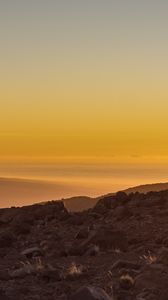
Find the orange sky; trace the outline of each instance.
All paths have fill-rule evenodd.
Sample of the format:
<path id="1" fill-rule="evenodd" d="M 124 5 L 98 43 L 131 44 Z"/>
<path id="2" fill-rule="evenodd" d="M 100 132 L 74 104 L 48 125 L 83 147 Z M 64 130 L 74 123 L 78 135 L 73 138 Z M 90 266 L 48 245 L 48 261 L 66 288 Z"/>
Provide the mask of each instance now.
<path id="1" fill-rule="evenodd" d="M 164 1 L 111 1 L 74 1 L 70 4 L 68 0 L 62 1 L 15 1 L 9 0 L 0 5 L 0 32 L 2 37 L 0 54 L 2 59 L 0 75 L 1 82 L 0 97 L 1 101 L 0 120 L 0 177 L 8 177 L 45 179 L 71 183 L 80 182 L 81 186 L 80 193 L 91 194 L 97 194 L 119 189 L 131 185 L 149 182 L 167 181 L 166 174 L 168 170 L 168 121 L 167 117 L 168 105 L 168 91 L 167 87 L 168 77 L 168 62 L 167 58 L 168 44 L 166 39 L 168 22 L 167 9 L 168 4 Z M 31 161 L 31 171 L 28 167 Z M 75 194 L 75 184 L 72 193 Z"/>

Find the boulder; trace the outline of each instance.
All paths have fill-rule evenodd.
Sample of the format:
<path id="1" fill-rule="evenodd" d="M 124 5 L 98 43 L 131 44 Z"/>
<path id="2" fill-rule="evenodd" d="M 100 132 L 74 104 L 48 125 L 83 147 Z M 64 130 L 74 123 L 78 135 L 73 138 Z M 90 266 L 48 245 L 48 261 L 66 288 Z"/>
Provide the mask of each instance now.
<path id="1" fill-rule="evenodd" d="M 99 246 L 100 250 L 107 250 L 114 249 L 112 250 L 118 249 L 122 251 L 126 251 L 128 246 L 128 243 L 127 238 L 124 232 L 122 231 L 116 230 L 112 230 L 114 229 L 103 227 L 105 228 L 100 228 L 96 231 L 92 232 L 88 239 L 83 243 L 79 246 L 82 248 L 84 248 L 89 245 L 92 244 Z"/>

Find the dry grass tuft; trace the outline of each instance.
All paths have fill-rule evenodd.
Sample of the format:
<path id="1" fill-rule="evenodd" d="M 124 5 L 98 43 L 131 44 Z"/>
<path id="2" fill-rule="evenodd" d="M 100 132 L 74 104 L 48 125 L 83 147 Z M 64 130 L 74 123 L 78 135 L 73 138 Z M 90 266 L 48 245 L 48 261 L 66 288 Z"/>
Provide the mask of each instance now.
<path id="1" fill-rule="evenodd" d="M 120 277 L 120 281 L 129 283 L 132 287 L 133 286 L 135 282 L 134 278 L 128 274 L 125 274 Z"/>
<path id="2" fill-rule="evenodd" d="M 120 279 L 120 284 L 122 288 L 126 289 L 130 289 L 134 286 L 135 282 L 134 278 L 130 275 L 129 274 L 125 274 L 121 276 Z"/>
<path id="3" fill-rule="evenodd" d="M 145 264 L 152 264 L 156 262 L 157 261 L 157 257 L 154 253 L 153 255 L 149 250 L 147 255 L 140 256 L 142 257 L 139 257 L 147 263 Z"/>
<path id="4" fill-rule="evenodd" d="M 68 269 L 67 271 L 67 275 L 70 276 L 74 277 L 79 276 L 83 273 L 83 267 L 81 266 L 77 266 L 75 262 L 72 262 L 72 263 Z"/>

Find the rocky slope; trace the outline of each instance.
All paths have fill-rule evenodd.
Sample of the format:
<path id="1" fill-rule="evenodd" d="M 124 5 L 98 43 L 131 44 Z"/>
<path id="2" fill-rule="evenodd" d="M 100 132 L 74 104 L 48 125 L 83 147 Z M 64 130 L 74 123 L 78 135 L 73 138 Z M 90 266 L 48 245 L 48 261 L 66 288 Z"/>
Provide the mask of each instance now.
<path id="1" fill-rule="evenodd" d="M 167 300 L 168 286 L 168 229 L 167 225 L 168 207 L 168 191 L 161 192 L 150 192 L 146 194 L 132 193 L 128 195 L 124 192 L 120 192 L 113 196 L 108 196 L 101 199 L 93 209 L 79 213 L 69 213 L 61 202 L 50 202 L 43 205 L 37 205 L 20 208 L 0 209 L 0 300 L 97 300 L 159 300 Z"/>
<path id="2" fill-rule="evenodd" d="M 74 197 L 66 199 L 63 199 L 63 201 L 68 210 L 73 211 L 81 211 L 94 207 L 95 204 L 103 197 L 111 196 L 115 194 L 116 193 L 111 193 L 100 197 L 94 198 L 83 196 Z M 154 184 L 149 184 L 141 185 L 129 188 L 123 191 L 128 194 L 138 192 L 143 193 L 147 193 L 151 191 L 159 191 L 168 190 L 168 183 L 156 183 Z"/>

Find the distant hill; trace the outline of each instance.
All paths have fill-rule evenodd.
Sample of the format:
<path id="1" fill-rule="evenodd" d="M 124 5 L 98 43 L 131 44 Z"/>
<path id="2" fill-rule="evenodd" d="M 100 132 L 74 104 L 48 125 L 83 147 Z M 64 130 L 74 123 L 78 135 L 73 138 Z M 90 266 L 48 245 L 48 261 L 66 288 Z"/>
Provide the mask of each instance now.
<path id="1" fill-rule="evenodd" d="M 77 197 L 73 197 L 66 199 L 62 199 L 64 203 L 66 208 L 70 211 L 79 211 L 86 210 L 93 207 L 97 202 L 100 199 L 98 198 L 93 198 L 85 196 L 75 196 Z"/>
<path id="2" fill-rule="evenodd" d="M 86 210 L 93 207 L 98 201 L 99 200 L 103 197 L 104 197 L 116 194 L 114 193 L 108 193 L 108 194 L 95 198 L 88 197 L 84 196 L 74 197 L 66 199 L 63 199 L 63 201 L 65 204 L 65 205 L 69 211 L 79 211 Z M 145 193 L 147 193 L 151 191 L 159 191 L 168 190 L 168 183 L 158 183 L 154 184 L 149 184 L 132 187 L 124 190 L 122 190 L 128 194 L 138 192 L 147 194 Z"/>
<path id="3" fill-rule="evenodd" d="M 168 183 L 158 183 L 154 184 L 150 184 L 142 185 L 126 189 L 125 192 L 128 193 L 128 194 L 133 192 L 134 193 L 136 192 L 145 193 L 145 194 L 151 191 L 159 191 L 168 190 Z"/>
<path id="4" fill-rule="evenodd" d="M 0 178 L 0 207 L 20 206 L 25 205 L 29 205 L 35 203 L 45 202 L 49 200 L 58 200 L 62 199 L 66 207 L 70 211 L 81 211 L 86 210 L 93 207 L 97 202 L 100 198 L 107 196 L 113 195 L 116 193 L 111 193 L 94 198 L 86 196 L 80 196 L 80 191 L 73 189 L 69 186 L 53 182 L 45 181 L 33 180 L 14 178 Z M 146 193 L 152 191 L 159 191 L 168 190 L 168 183 L 157 183 L 155 184 L 147 184 L 129 188 L 124 190 L 128 194 L 134 192 Z M 63 198 L 62 191 L 64 191 L 64 200 Z M 74 197 L 68 197 L 74 194 Z M 79 194 L 79 196 L 75 196 Z"/>

